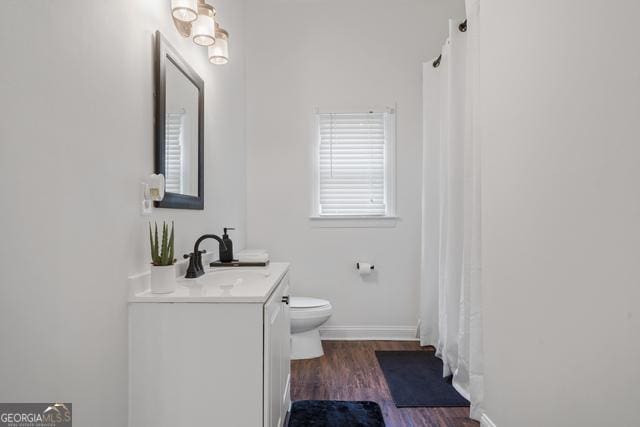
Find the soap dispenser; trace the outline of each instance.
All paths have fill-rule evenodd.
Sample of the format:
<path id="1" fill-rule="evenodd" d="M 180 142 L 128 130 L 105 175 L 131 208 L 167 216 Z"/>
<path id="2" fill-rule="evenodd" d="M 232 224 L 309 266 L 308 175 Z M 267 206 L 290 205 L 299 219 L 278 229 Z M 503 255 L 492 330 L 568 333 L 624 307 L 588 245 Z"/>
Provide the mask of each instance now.
<path id="1" fill-rule="evenodd" d="M 232 242 L 227 233 L 228 230 L 236 230 L 233 228 L 227 227 L 223 229 L 224 233 L 223 232 L 222 240 L 227 249 L 223 249 L 223 245 L 219 245 L 219 256 L 220 262 L 228 263 L 233 261 L 233 251 Z"/>

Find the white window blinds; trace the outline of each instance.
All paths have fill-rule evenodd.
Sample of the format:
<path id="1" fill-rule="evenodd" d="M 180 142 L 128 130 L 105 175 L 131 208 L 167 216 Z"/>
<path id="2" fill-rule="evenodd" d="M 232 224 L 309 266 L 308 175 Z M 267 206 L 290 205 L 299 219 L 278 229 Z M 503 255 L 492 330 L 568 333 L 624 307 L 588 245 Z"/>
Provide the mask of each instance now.
<path id="1" fill-rule="evenodd" d="M 167 192 L 178 193 L 183 194 L 182 170 L 183 168 L 183 141 L 184 113 L 166 113 L 165 138 L 165 187 Z"/>
<path id="2" fill-rule="evenodd" d="M 321 216 L 380 216 L 389 215 L 388 188 L 389 173 L 388 158 L 389 141 L 391 134 L 389 127 L 389 112 L 364 112 L 360 113 L 317 113 L 317 119 L 319 135 L 317 166 L 317 201 L 318 205 L 317 214 Z"/>

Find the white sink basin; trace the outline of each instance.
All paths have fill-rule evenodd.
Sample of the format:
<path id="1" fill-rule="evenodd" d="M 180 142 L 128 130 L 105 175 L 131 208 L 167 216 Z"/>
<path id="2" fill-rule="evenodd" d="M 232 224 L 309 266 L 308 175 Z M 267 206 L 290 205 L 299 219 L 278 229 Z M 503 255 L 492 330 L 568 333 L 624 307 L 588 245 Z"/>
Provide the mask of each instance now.
<path id="1" fill-rule="evenodd" d="M 222 289 L 230 289 L 242 286 L 256 286 L 264 283 L 269 276 L 269 271 L 237 270 L 214 270 L 195 280 L 195 285 L 210 288 L 214 288 L 218 287 Z M 185 286 L 190 286 L 187 282 Z"/>
<path id="2" fill-rule="evenodd" d="M 270 270 L 262 270 L 241 269 L 231 268 L 229 269 L 215 269 L 196 279 L 187 279 L 177 282 L 186 289 L 189 296 L 194 297 L 212 297 L 241 298 L 253 295 L 264 294 L 265 290 L 270 288 Z"/>

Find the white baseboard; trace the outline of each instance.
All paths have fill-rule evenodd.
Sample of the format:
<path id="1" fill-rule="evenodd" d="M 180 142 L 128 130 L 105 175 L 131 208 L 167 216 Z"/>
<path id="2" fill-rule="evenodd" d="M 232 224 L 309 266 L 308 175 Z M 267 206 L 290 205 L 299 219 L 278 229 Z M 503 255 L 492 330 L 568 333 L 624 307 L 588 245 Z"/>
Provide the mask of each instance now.
<path id="1" fill-rule="evenodd" d="M 338 326 L 330 325 L 320 328 L 320 335 L 322 340 L 383 340 L 406 341 L 418 341 L 416 326 Z"/>
<path id="2" fill-rule="evenodd" d="M 496 427 L 496 424 L 485 414 L 483 414 L 480 421 L 480 426 L 483 427 Z"/>

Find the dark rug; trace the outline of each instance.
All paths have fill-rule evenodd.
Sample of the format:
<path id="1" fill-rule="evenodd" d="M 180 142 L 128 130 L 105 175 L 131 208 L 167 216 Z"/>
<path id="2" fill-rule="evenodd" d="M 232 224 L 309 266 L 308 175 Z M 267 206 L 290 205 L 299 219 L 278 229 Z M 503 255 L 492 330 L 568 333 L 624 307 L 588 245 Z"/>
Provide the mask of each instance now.
<path id="1" fill-rule="evenodd" d="M 460 407 L 469 406 L 469 402 L 455 390 L 451 383 L 451 377 L 442 378 L 443 362 L 435 356 L 435 352 L 427 351 L 376 351 L 376 356 L 381 367 L 395 403 L 396 407 Z"/>
<path id="2" fill-rule="evenodd" d="M 366 401 L 344 401 L 322 400 L 304 400 L 293 402 L 289 419 L 288 427 L 305 427 L 309 426 L 328 427 L 384 427 L 385 425 L 380 407 L 377 403 Z"/>

